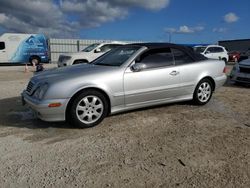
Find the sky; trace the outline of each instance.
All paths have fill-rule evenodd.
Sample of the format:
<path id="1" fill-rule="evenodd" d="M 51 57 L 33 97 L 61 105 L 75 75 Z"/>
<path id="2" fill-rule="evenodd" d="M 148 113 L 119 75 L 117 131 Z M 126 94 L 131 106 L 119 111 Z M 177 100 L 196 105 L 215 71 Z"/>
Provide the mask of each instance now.
<path id="1" fill-rule="evenodd" d="M 106 0 L 14 0 L 0 0 L 0 34 L 6 32 L 29 33 L 45 33 L 48 37 L 59 38 L 100 39 L 113 40 L 123 40 L 165 42 L 192 44 L 197 43 L 215 43 L 220 40 L 239 39 L 243 39 L 250 38 L 250 0 Z"/>

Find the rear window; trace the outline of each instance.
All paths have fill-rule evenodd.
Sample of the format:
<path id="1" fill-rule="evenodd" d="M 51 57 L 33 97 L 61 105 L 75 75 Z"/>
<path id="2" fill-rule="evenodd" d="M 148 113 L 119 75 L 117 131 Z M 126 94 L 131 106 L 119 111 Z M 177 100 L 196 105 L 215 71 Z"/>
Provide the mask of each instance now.
<path id="1" fill-rule="evenodd" d="M 0 50 L 6 49 L 5 48 L 5 42 L 0 42 Z"/>

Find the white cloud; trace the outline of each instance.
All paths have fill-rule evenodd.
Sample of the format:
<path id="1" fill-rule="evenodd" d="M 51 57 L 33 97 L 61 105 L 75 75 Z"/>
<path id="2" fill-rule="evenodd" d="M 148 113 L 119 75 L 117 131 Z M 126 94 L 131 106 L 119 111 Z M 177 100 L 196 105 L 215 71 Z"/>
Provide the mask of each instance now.
<path id="1" fill-rule="evenodd" d="M 212 31 L 216 33 L 223 33 L 227 32 L 227 28 L 213 28 L 213 30 Z"/>
<path id="2" fill-rule="evenodd" d="M 235 13 L 231 12 L 229 13 L 224 16 L 224 21 L 227 23 L 231 23 L 236 22 L 240 19 L 239 18 Z"/>
<path id="3" fill-rule="evenodd" d="M 0 13 L 0 29 L 10 32 L 39 33 L 44 33 L 50 36 L 71 37 L 77 35 L 81 29 L 100 26 L 101 24 L 112 21 L 125 18 L 129 13 L 131 8 L 135 7 L 149 10 L 150 11 L 156 11 L 164 8 L 169 5 L 170 0 L 108 0 L 59 0 L 59 4 L 54 0 L 1 0 Z"/>
<path id="4" fill-rule="evenodd" d="M 204 27 L 202 26 L 191 27 L 184 25 L 182 27 L 181 25 L 178 29 L 176 28 L 165 28 L 165 32 L 170 33 L 185 34 L 190 34 L 200 32 L 204 30 Z"/>
<path id="5" fill-rule="evenodd" d="M 111 0 L 107 1 L 103 0 L 61 0 L 60 2 L 60 6 L 63 12 L 67 14 L 71 14 L 79 16 L 79 22 L 85 27 L 95 27 L 107 22 L 125 18 L 129 13 L 129 8 L 135 7 L 147 9 L 153 11 L 159 10 L 168 6 L 170 0 L 139 0 L 141 1 L 135 0 Z"/>

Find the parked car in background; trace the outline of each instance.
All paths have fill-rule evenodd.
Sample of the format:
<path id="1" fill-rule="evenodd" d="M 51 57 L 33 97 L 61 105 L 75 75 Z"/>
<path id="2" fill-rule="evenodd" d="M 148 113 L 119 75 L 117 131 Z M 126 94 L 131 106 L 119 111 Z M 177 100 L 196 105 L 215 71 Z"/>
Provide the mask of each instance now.
<path id="1" fill-rule="evenodd" d="M 60 67 L 78 64 L 85 63 L 89 63 L 91 62 L 102 55 L 106 53 L 112 49 L 120 46 L 125 44 L 127 43 L 121 42 L 112 42 L 108 43 L 96 43 L 92 44 L 81 51 L 79 52 L 60 55 L 58 61 L 58 67 Z"/>
<path id="2" fill-rule="evenodd" d="M 234 65 L 234 66 L 231 72 L 230 76 L 231 80 L 235 82 L 236 83 L 241 83 L 250 84 L 250 59 L 245 59 L 247 60 L 244 60 Z"/>
<path id="3" fill-rule="evenodd" d="M 100 123 L 107 115 L 139 108 L 168 103 L 173 102 L 193 100 L 197 105 L 204 105 L 210 100 L 214 91 L 225 83 L 226 78 L 225 71 L 225 62 L 216 60 L 210 60 L 188 48 L 183 46 L 165 43 L 142 43 L 126 45 L 116 48 L 89 64 L 83 64 L 61 68 L 56 70 L 46 71 L 33 77 L 30 81 L 26 89 L 22 92 L 23 101 L 34 110 L 39 118 L 46 121 L 61 121 L 68 120 L 75 125 L 82 127 L 91 127 Z"/>
<path id="4" fill-rule="evenodd" d="M 238 62 L 239 61 L 241 56 L 241 52 L 237 51 L 231 51 L 233 52 L 229 52 L 229 61 L 234 62 Z"/>
<path id="5" fill-rule="evenodd" d="M 227 51 L 223 46 L 215 45 L 209 45 L 207 46 L 196 46 L 194 47 L 194 51 L 196 51 L 196 52 L 201 54 L 210 59 L 215 59 L 222 60 L 226 63 L 228 62 L 229 58 L 228 52 Z"/>
<path id="6" fill-rule="evenodd" d="M 4 34 L 0 36 L 0 63 L 28 63 L 33 64 L 31 63 L 37 64 L 41 62 L 45 63 L 49 62 L 48 51 L 47 39 L 46 38 L 43 34 L 30 34 L 10 33 L 4 33 Z"/>

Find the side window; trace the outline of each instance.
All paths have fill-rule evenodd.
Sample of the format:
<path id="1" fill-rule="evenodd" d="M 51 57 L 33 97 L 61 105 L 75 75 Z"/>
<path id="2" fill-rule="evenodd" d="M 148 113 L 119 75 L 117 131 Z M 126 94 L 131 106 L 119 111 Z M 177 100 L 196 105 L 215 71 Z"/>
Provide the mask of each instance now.
<path id="1" fill-rule="evenodd" d="M 5 48 L 5 42 L 0 42 L 0 50 L 4 50 Z"/>
<path id="2" fill-rule="evenodd" d="M 209 51 L 211 53 L 215 53 L 214 48 L 215 47 L 210 47 L 205 51 Z"/>
<path id="3" fill-rule="evenodd" d="M 104 46 L 100 47 L 101 52 L 108 52 L 106 51 L 110 50 L 110 45 L 102 45 Z"/>
<path id="4" fill-rule="evenodd" d="M 177 49 L 173 49 L 175 48 L 171 49 L 172 52 L 174 56 L 175 64 L 176 65 L 181 65 L 190 63 L 194 62 L 193 58 L 192 58 L 187 54 L 181 50 Z"/>
<path id="5" fill-rule="evenodd" d="M 215 51 L 218 53 L 223 52 L 225 51 L 220 47 L 215 47 Z"/>
<path id="6" fill-rule="evenodd" d="M 162 67 L 175 65 L 174 64 L 173 56 L 170 50 L 170 48 L 166 48 L 162 49 L 150 50 L 141 55 L 139 63 L 142 63 L 146 65 L 146 69 L 148 69 Z"/>

